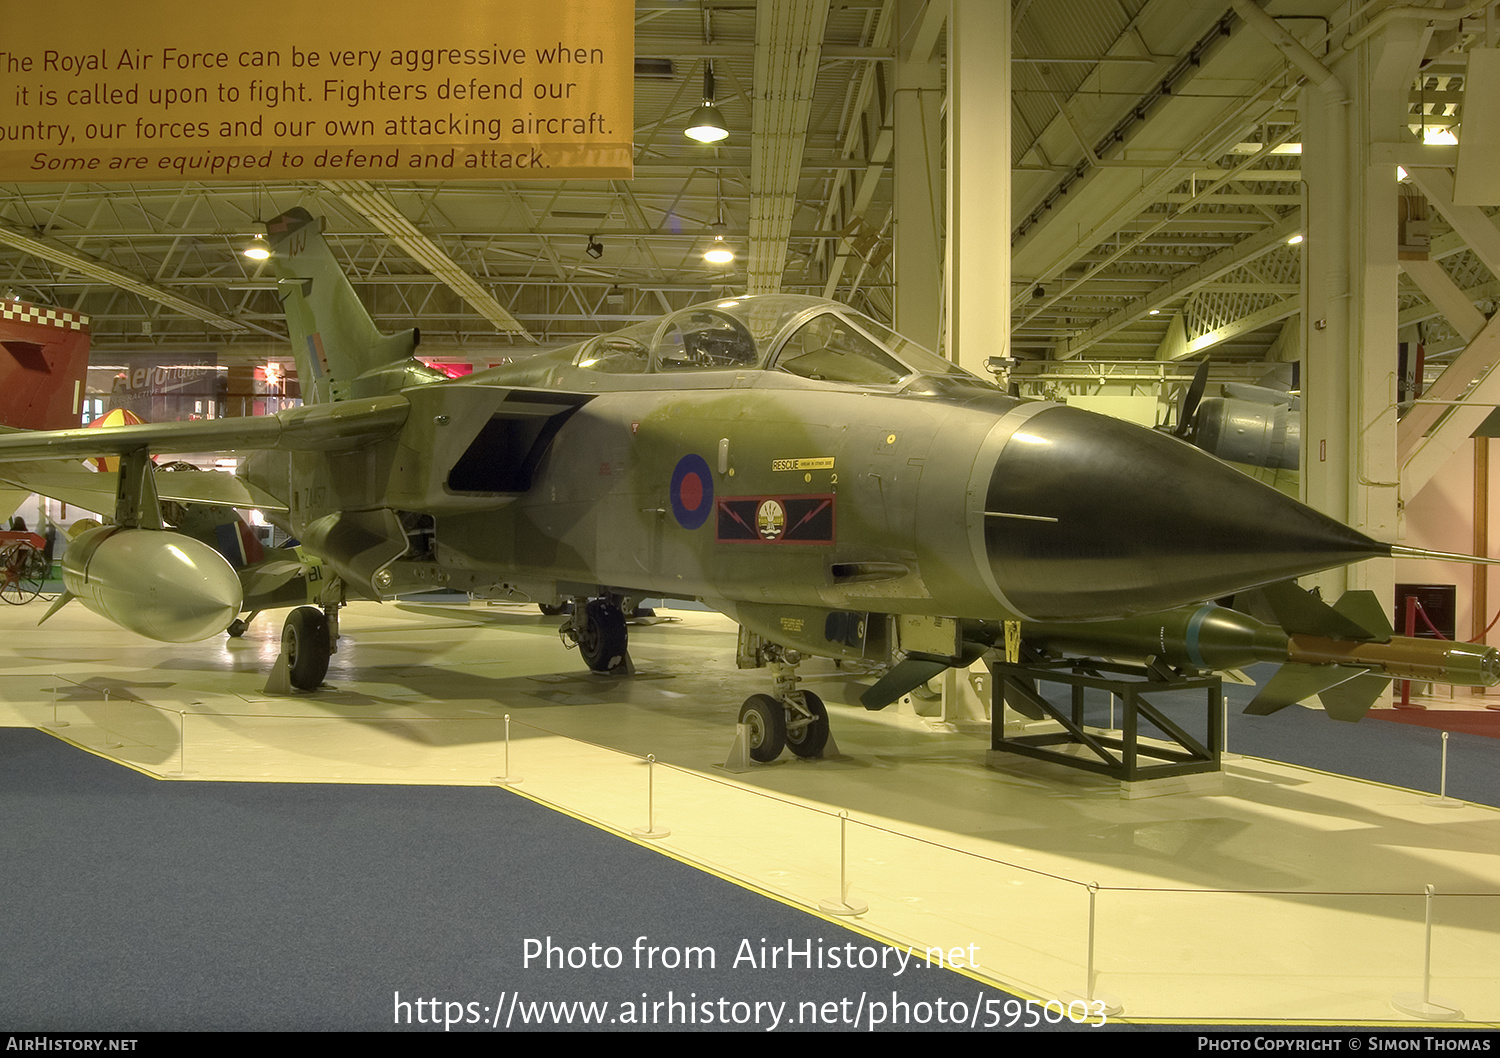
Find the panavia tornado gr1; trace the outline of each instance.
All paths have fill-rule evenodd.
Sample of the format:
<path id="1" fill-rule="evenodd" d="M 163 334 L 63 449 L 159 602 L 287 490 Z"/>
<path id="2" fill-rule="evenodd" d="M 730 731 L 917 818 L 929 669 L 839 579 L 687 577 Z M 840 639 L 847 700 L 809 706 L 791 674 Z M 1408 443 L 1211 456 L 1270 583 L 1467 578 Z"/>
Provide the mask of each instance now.
<path id="1" fill-rule="evenodd" d="M 0 475 L 24 485 L 35 460 L 112 453 L 123 457 L 112 487 L 114 521 L 73 542 L 64 569 L 68 595 L 134 630 L 163 639 L 205 638 L 286 593 L 286 569 L 233 568 L 208 543 L 172 530 L 160 515 L 165 501 L 258 507 L 298 538 L 319 579 L 319 604 L 293 610 L 284 627 L 283 654 L 295 687 L 317 688 L 337 640 L 337 611 L 347 597 L 385 599 L 439 587 L 573 610 L 564 630 L 594 671 L 628 670 L 626 605 L 645 596 L 702 601 L 741 624 L 740 663 L 775 667 L 774 692 L 744 703 L 756 759 L 819 754 L 828 738 L 827 711 L 814 694 L 798 689 L 794 666 L 804 655 L 863 660 L 888 669 L 864 702 L 883 706 L 947 666 L 967 665 L 998 641 L 1005 621 L 1073 624 L 1153 614 L 1392 551 L 1170 436 L 1066 406 L 1015 399 L 857 312 L 825 299 L 785 295 L 730 297 L 458 380 L 445 377 L 416 361 L 417 331 L 382 336 L 358 301 L 309 213 L 297 208 L 267 225 L 305 405 L 273 417 L 0 435 Z M 150 453 L 254 449 L 235 480 L 212 474 L 154 474 Z"/>

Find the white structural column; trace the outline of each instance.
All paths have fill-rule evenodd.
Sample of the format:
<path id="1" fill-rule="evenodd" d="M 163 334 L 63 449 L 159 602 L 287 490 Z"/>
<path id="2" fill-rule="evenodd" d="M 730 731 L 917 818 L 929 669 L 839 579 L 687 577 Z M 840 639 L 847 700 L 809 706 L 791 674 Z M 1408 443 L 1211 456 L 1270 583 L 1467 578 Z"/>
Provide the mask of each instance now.
<path id="1" fill-rule="evenodd" d="M 985 358 L 1009 354 L 1008 311 L 1010 296 L 1010 154 L 1010 4 L 984 0 L 951 0 L 948 24 L 948 164 L 946 302 L 946 349 L 950 358 L 985 378 Z"/>
<path id="2" fill-rule="evenodd" d="M 942 291 L 944 183 L 942 168 L 942 71 L 934 50 L 945 18 L 949 0 L 898 0 L 894 104 L 894 284 L 894 329 L 932 350 L 940 348 L 943 300 Z"/>
<path id="3" fill-rule="evenodd" d="M 950 0 L 948 23 L 947 234 L 944 286 L 946 317 L 945 350 L 949 358 L 984 378 L 987 357 L 1009 355 L 1011 151 L 1010 118 L 1010 3 L 991 0 Z M 983 717 L 985 708 L 962 670 L 949 669 L 941 682 L 944 718 Z"/>
<path id="4" fill-rule="evenodd" d="M 1379 540 L 1396 542 L 1399 530 L 1395 391 L 1399 262 L 1396 249 L 1397 183 L 1387 146 L 1403 139 L 1408 95 L 1428 32 L 1423 22 L 1397 18 L 1333 62 L 1333 75 L 1303 92 L 1303 172 L 1307 187 L 1307 238 L 1304 251 L 1304 430 L 1303 479 L 1306 502 Z M 1385 605 L 1393 604 L 1394 564 L 1382 561 L 1362 563 L 1314 578 L 1331 598 L 1350 586 L 1372 589 Z"/>

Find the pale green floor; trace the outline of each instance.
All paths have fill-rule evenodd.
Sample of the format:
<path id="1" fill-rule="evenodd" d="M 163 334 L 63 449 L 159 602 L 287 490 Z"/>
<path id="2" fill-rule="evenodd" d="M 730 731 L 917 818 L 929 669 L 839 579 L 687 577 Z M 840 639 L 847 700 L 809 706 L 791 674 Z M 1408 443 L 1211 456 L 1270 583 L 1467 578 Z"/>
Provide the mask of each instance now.
<path id="1" fill-rule="evenodd" d="M 736 776 L 723 771 L 740 702 L 770 688 L 767 674 L 735 670 L 733 625 L 717 615 L 677 612 L 677 620 L 631 630 L 636 677 L 620 681 L 590 675 L 532 608 L 472 606 L 453 620 L 390 605 L 356 604 L 344 612 L 345 639 L 322 692 L 279 698 L 261 692 L 279 645 L 279 618 L 263 615 L 244 639 L 178 646 L 145 642 L 72 605 L 39 629 L 43 603 L 0 609 L 0 724 L 49 728 L 74 743 L 161 777 L 257 781 L 483 784 L 505 772 L 504 713 L 513 717 L 509 772 L 519 792 L 623 834 L 647 826 L 647 754 L 654 754 L 654 825 L 672 832 L 652 847 L 808 909 L 839 897 L 839 811 L 846 811 L 850 899 L 870 906 L 852 925 L 890 943 L 973 953 L 979 977 L 1038 999 L 1087 990 L 1089 883 L 1095 883 L 1095 987 L 1120 1001 L 1127 1019 L 1274 1023 L 1413 1024 L 1390 1006 L 1394 994 L 1422 991 L 1424 885 L 1436 887 L 1432 993 L 1462 1009 L 1469 1024 L 1500 1022 L 1500 810 L 1430 805 L 1425 795 L 1248 758 L 1232 762 L 1205 791 L 1123 800 L 1117 784 L 1037 762 L 1010 760 L 985 768 L 988 729 L 939 730 L 916 716 L 841 706 L 843 682 L 827 665 L 807 665 L 808 686 L 829 699 L 841 758 L 816 763 L 789 759 Z"/>

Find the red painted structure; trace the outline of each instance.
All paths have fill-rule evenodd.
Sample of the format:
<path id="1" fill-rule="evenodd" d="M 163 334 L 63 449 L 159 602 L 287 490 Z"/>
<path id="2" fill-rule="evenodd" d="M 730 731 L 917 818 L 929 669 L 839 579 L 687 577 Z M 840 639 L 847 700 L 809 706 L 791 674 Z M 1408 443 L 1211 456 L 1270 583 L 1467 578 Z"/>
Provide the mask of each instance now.
<path id="1" fill-rule="evenodd" d="M 0 300 L 0 382 L 0 423 L 30 429 L 51 430 L 78 427 L 90 346 L 89 317 L 63 309 L 43 307 L 17 300 Z"/>

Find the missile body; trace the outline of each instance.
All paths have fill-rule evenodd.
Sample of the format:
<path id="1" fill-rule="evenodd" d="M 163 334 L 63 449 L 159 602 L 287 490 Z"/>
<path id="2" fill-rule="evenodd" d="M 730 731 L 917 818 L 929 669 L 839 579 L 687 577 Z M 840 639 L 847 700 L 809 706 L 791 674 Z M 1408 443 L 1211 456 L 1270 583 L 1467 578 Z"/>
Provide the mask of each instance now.
<path id="1" fill-rule="evenodd" d="M 1461 686 L 1489 687 L 1500 683 L 1500 653 L 1495 648 L 1466 643 L 1393 636 L 1386 642 L 1352 642 L 1305 635 L 1292 635 L 1289 641 L 1288 660 L 1295 663 L 1321 665 L 1363 666 L 1374 668 L 1393 678 L 1437 682 Z"/>
<path id="2" fill-rule="evenodd" d="M 63 586 L 90 610 L 131 631 L 163 642 L 190 642 L 223 632 L 240 610 L 242 595 L 240 580 L 225 558 L 206 544 L 175 532 L 103 526 L 85 532 L 71 542 L 62 560 Z"/>
<path id="3" fill-rule="evenodd" d="M 1500 683 L 1500 650 L 1471 644 L 1393 636 L 1382 640 L 1343 640 L 1308 634 L 1291 634 L 1248 615 L 1216 605 L 1209 604 L 1116 621 L 1022 625 L 1023 639 L 1027 644 L 1065 653 L 1144 660 L 1150 657 L 1176 667 L 1201 670 L 1231 669 L 1259 662 L 1360 669 L 1386 677 L 1486 687 Z"/>

